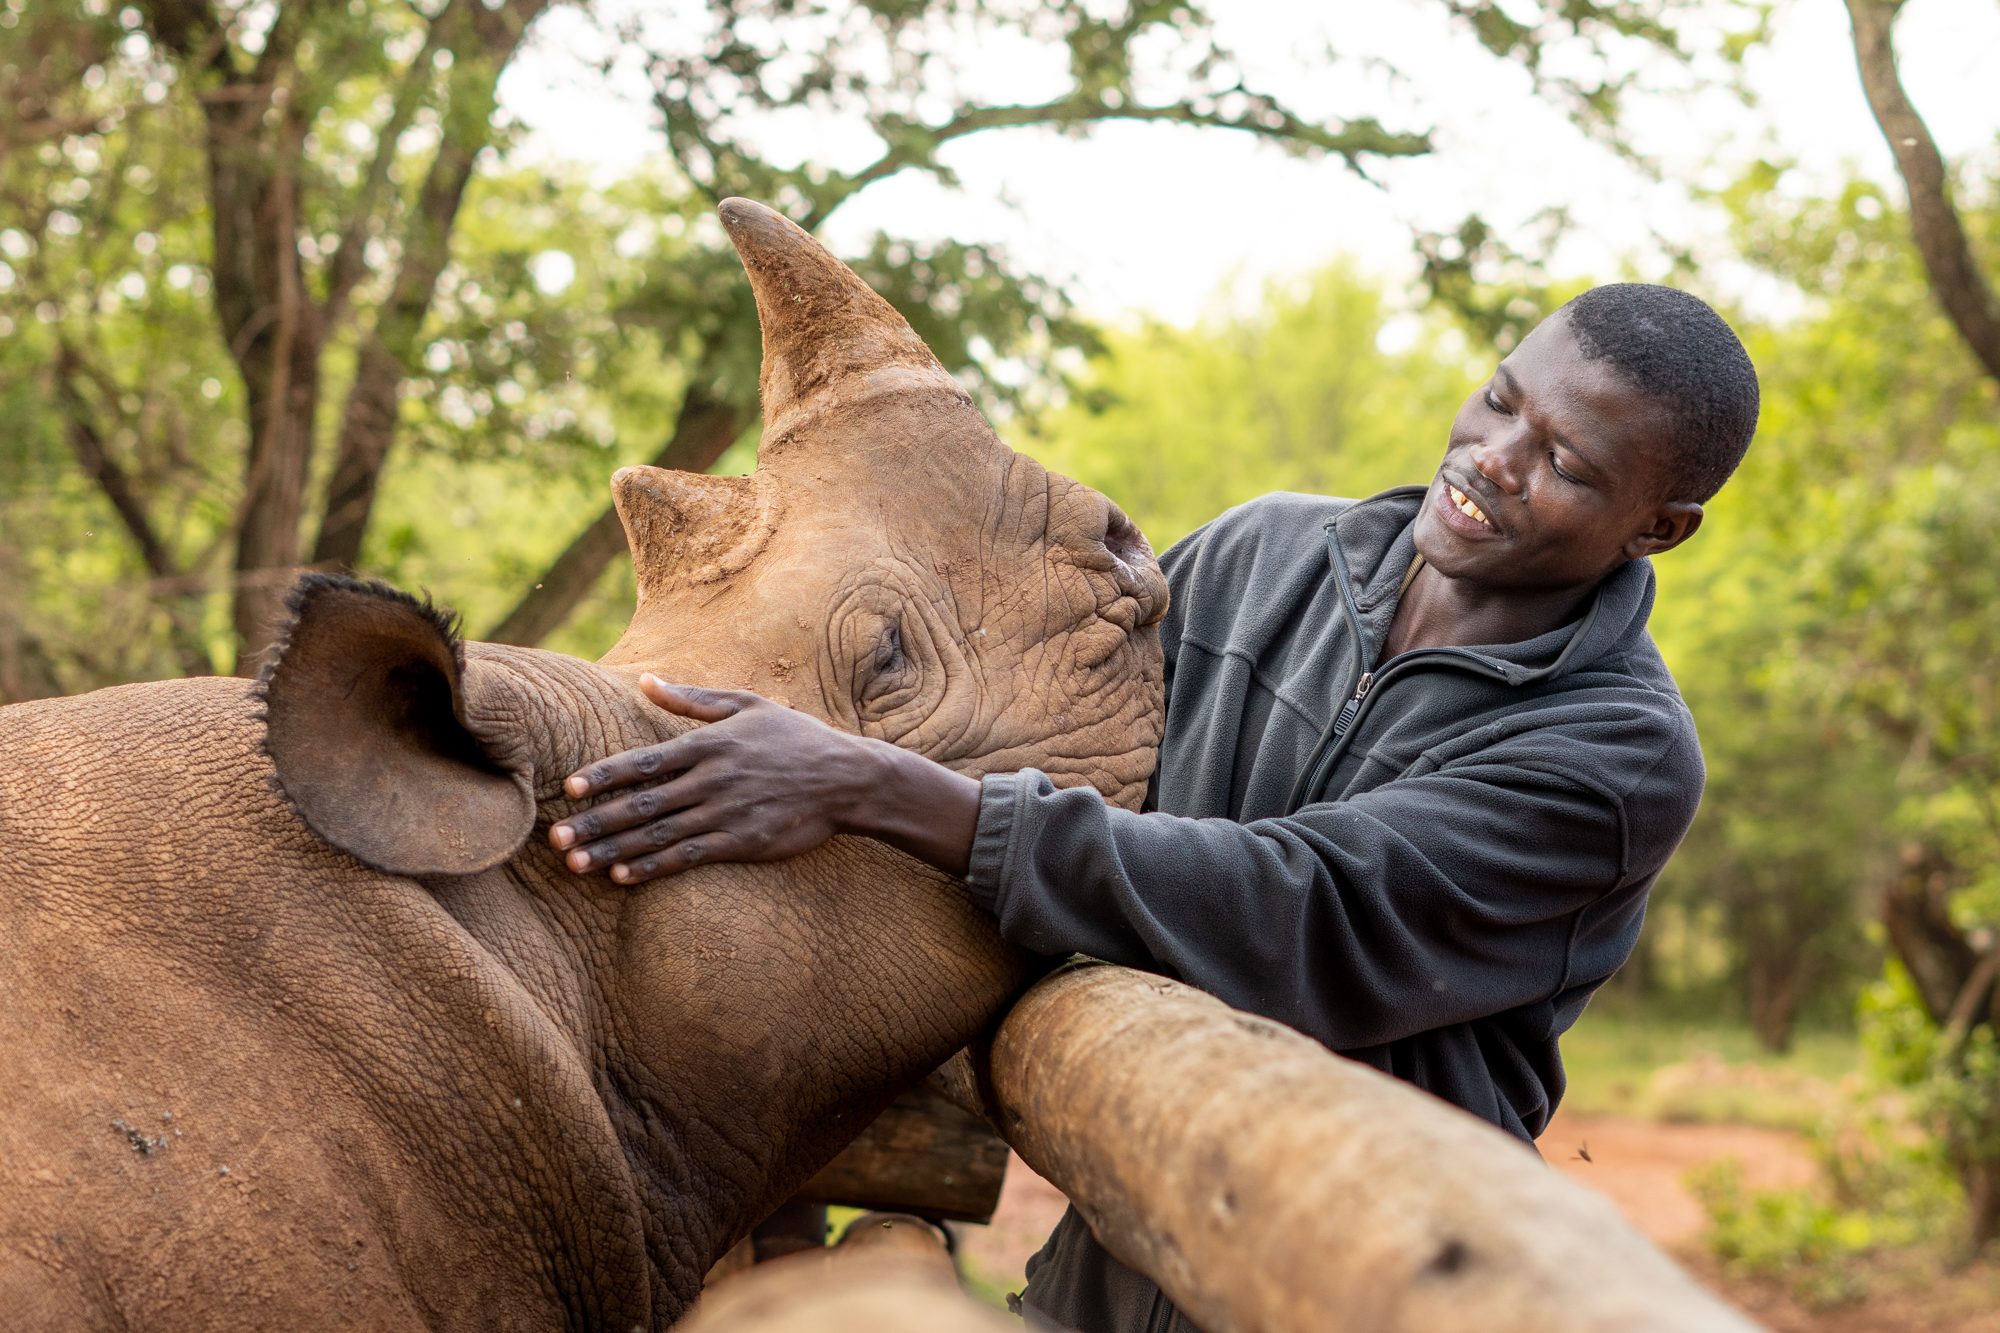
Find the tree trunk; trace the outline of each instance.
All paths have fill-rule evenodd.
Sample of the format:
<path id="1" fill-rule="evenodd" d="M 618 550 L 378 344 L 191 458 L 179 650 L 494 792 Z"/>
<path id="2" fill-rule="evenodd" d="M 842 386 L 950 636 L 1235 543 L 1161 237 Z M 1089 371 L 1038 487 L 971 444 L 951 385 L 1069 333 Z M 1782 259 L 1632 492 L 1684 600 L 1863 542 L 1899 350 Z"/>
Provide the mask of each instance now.
<path id="1" fill-rule="evenodd" d="M 610 563 L 628 550 L 623 528 L 614 507 L 607 506 L 555 561 L 521 600 L 485 637 L 492 642 L 534 647 L 557 629 L 581 603 Z M 653 466 L 705 473 L 742 433 L 754 416 L 748 408 L 712 398 L 703 387 L 704 363 L 683 400 L 671 438 L 653 461 Z"/>
<path id="2" fill-rule="evenodd" d="M 1747 969 L 1747 993 L 1750 1024 L 1760 1045 L 1771 1054 L 1783 1054 L 1790 1050 L 1810 968 L 1807 954 L 1795 947 L 1789 949 L 1774 947 L 1767 941 L 1754 942 Z"/>
<path id="3" fill-rule="evenodd" d="M 9 613 L 0 613 L 0 705 L 58 696 L 65 692 L 53 664 L 37 639 L 22 629 Z"/>
<path id="4" fill-rule="evenodd" d="M 1984 1253 L 2000 1235 L 2000 1162 L 1989 1158 L 1960 1161 L 1957 1173 L 1966 1193 L 1968 1208 L 1968 1226 L 1962 1258 L 1968 1262 Z"/>
<path id="5" fill-rule="evenodd" d="M 1935 297 L 1970 350 L 1990 376 L 2000 381 L 2000 304 L 1973 256 L 1958 214 L 1950 198 L 1944 162 L 1929 131 L 1908 98 L 1897 71 L 1891 32 L 1903 0 L 1847 0 L 1861 80 L 1871 111 L 1892 152 L 1909 198 L 1912 235 Z"/>
<path id="6" fill-rule="evenodd" d="M 296 235 L 301 211 L 297 166 L 308 127 L 301 109 L 282 96 L 272 74 L 264 82 L 236 82 L 204 101 L 216 310 L 226 344 L 246 388 L 250 442 L 237 524 L 233 610 L 238 674 L 253 671 L 274 630 L 282 594 L 300 560 L 300 528 L 320 387 L 321 328 L 318 309 L 307 295 Z"/>
<path id="7" fill-rule="evenodd" d="M 1911 977 L 1923 1007 L 1934 1024 L 1946 1025 L 1961 993 L 1978 964 L 1978 951 L 1950 918 L 1947 899 L 1953 882 L 1949 861 L 1935 848 L 1912 842 L 1903 848 L 1897 875 L 1883 895 L 1881 911 L 1888 943 Z"/>

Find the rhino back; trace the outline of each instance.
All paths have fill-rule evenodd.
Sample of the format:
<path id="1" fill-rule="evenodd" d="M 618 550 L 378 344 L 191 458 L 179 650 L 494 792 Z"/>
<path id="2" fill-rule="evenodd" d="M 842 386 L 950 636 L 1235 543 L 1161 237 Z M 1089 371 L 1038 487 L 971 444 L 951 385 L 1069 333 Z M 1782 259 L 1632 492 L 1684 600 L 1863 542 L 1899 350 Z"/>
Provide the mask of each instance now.
<path id="1" fill-rule="evenodd" d="M 142 684 L 0 710 L 0 997 L 0 1057 L 12 1074 L 0 1095 L 0 1308 L 42 1312 L 50 1326 L 546 1326 L 559 1322 L 649 1322 L 641 1227 L 619 1153 L 579 1052 L 418 884 L 373 872 L 310 836 L 275 788 L 261 750 L 257 703 L 245 681 L 214 679 Z"/>

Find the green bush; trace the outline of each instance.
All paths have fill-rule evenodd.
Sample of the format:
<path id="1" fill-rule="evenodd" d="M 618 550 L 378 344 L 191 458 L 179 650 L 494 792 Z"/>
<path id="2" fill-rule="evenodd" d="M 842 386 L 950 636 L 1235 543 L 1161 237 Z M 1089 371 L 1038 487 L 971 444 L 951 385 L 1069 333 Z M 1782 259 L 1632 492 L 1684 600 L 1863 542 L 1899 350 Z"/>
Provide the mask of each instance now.
<path id="1" fill-rule="evenodd" d="M 1784 1279 L 1801 1300 L 1819 1309 L 1861 1299 L 1867 1286 L 1854 1261 L 1874 1247 L 1875 1238 L 1867 1216 L 1830 1206 L 1809 1190 L 1750 1191 L 1744 1187 L 1740 1163 L 1729 1157 L 1692 1171 L 1687 1181 L 1710 1216 L 1707 1245 L 1731 1274 Z"/>
<path id="2" fill-rule="evenodd" d="M 1942 1244 L 1961 1226 L 1962 1195 L 1938 1144 L 1916 1132 L 1898 1109 L 1856 1112 L 1827 1123 L 1813 1137 L 1822 1178 L 1813 1188 L 1752 1190 L 1744 1185 L 1740 1164 L 1731 1157 L 1690 1172 L 1687 1182 L 1710 1217 L 1705 1243 L 1730 1274 L 1782 1280 L 1802 1303 L 1820 1309 L 1855 1301 L 1868 1293 L 1868 1256 L 1883 1251 Z"/>

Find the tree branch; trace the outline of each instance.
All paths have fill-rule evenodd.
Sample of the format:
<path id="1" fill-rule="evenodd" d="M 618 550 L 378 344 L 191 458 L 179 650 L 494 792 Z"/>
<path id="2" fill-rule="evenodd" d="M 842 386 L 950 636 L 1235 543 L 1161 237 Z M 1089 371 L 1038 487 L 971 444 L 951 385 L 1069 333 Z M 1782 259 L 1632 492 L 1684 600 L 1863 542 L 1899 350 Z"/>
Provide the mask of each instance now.
<path id="1" fill-rule="evenodd" d="M 2000 945 L 1988 948 L 1960 989 L 1953 1003 L 1943 1027 L 1941 1042 L 1949 1058 L 1955 1061 L 1962 1052 L 1973 1028 L 1988 1008 L 1995 981 L 2000 978 Z"/>
<path id="2" fill-rule="evenodd" d="M 82 359 L 67 339 L 59 336 L 57 358 L 53 379 L 55 396 L 64 417 L 67 437 L 83 471 L 96 482 L 134 542 L 150 575 L 155 579 L 175 579 L 181 573 L 155 528 L 131 480 L 110 452 L 89 405 L 74 380 L 85 369 Z M 213 669 L 205 647 L 185 608 L 168 603 L 163 606 L 169 625 L 169 637 L 183 675 L 207 675 Z"/>
<path id="3" fill-rule="evenodd" d="M 138 0 L 138 5 L 155 39 L 182 60 L 213 67 L 228 73 L 225 30 L 209 0 Z"/>
<path id="4" fill-rule="evenodd" d="M 405 72 L 388 116 L 378 131 L 375 154 L 339 238 L 324 294 L 325 323 L 330 330 L 342 319 L 348 299 L 365 271 L 365 247 L 369 232 L 376 223 L 401 136 L 408 129 L 432 84 L 431 75 L 438 50 L 445 48 L 445 33 L 459 21 L 463 0 L 448 0 L 446 7 L 429 23 L 423 47 Z"/>
<path id="5" fill-rule="evenodd" d="M 1373 180 L 1360 159 L 1364 156 L 1419 156 L 1432 150 L 1429 135 L 1388 131 L 1372 118 L 1329 128 L 1299 119 L 1266 100 L 1252 97 L 1250 107 L 1233 115 L 1185 101 L 1156 106 L 1112 104 L 1097 96 L 1080 93 L 1038 104 L 981 105 L 963 109 L 938 126 L 890 126 L 889 148 L 874 162 L 855 173 L 836 177 L 827 193 L 800 224 L 809 230 L 816 229 L 839 204 L 870 184 L 907 168 L 928 166 L 941 145 L 985 130 L 1120 120 L 1174 123 L 1231 130 L 1339 157 L 1356 175 Z M 915 141 L 904 140 L 894 131 L 907 128 Z"/>
<path id="6" fill-rule="evenodd" d="M 1862 82 L 1872 113 L 1893 154 L 1909 198 L 1912 234 L 1934 295 L 1963 340 L 1990 376 L 2000 381 L 2000 303 L 1975 260 L 1959 216 L 1951 200 L 1945 165 L 1933 138 L 1909 100 L 1898 75 L 1891 30 L 1903 0 L 1846 0 Z"/>
<path id="7" fill-rule="evenodd" d="M 123 468 L 113 459 L 94 420 L 94 414 L 74 382 L 80 368 L 80 359 L 67 338 L 59 337 L 54 379 L 55 397 L 64 417 L 68 439 L 81 467 L 99 486 L 135 544 L 149 573 L 155 577 L 171 577 L 179 572 Z"/>
<path id="8" fill-rule="evenodd" d="M 1947 1023 L 1978 964 L 1978 952 L 1951 918 L 1946 901 L 1955 869 L 1941 850 L 1920 842 L 1904 846 L 1900 867 L 1882 897 L 1881 916 L 1891 948 L 1908 971 L 1922 1005 L 1934 1024 Z"/>
<path id="9" fill-rule="evenodd" d="M 282 5 L 266 34 L 263 48 L 256 59 L 250 82 L 260 85 L 273 85 L 295 65 L 294 57 L 309 22 L 317 10 L 323 7 L 325 0 L 291 0 Z"/>

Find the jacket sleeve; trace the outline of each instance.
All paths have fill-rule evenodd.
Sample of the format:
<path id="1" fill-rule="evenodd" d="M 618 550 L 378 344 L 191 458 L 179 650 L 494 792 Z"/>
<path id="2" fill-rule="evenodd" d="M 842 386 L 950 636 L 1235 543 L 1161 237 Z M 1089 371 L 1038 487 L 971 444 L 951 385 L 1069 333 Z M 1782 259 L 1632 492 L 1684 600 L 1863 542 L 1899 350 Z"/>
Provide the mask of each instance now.
<path id="1" fill-rule="evenodd" d="M 1566 986 L 1573 929 L 1582 908 L 1625 885 L 1649 883 L 1685 831 L 1701 788 L 1700 760 L 1690 732 L 1609 718 L 1562 735 L 1535 730 L 1423 775 L 1399 779 L 1343 801 L 1310 805 L 1287 817 L 1242 823 L 1116 809 L 1092 789 L 1058 789 L 1036 770 L 986 777 L 968 880 L 1010 941 L 1036 952 L 1085 954 L 1178 977 L 1240 1008 L 1277 1018 L 1341 1050 L 1372 1046 L 1547 999 Z M 1615 787 L 1589 774 L 1625 774 Z"/>

